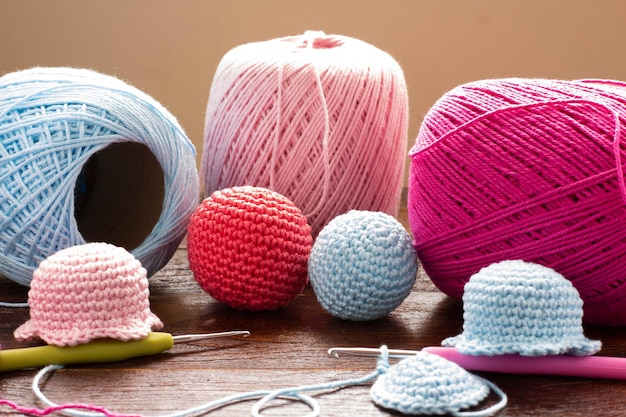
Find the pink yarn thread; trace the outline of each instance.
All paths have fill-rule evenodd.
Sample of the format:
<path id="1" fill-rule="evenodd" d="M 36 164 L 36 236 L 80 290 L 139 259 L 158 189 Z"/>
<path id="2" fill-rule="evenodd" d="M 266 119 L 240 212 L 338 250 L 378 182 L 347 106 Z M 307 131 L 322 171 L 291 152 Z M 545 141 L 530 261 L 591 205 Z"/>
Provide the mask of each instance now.
<path id="1" fill-rule="evenodd" d="M 544 265 L 554 269 L 572 281 L 584 302 L 584 322 L 608 325 L 626 325 L 626 270 L 623 266 L 626 258 L 626 190 L 622 163 L 624 150 L 622 126 L 626 118 L 626 83 L 601 80 L 566 81 L 534 79 L 481 80 L 460 86 L 445 94 L 428 112 L 410 154 L 411 160 L 408 203 L 410 224 L 419 258 L 425 270 L 437 287 L 450 296 L 460 298 L 470 276 L 486 266 L 507 259 L 519 259 Z"/>
<path id="2" fill-rule="evenodd" d="M 327 222 L 338 215 L 353 209 L 381 211 L 394 216 L 398 212 L 407 146 L 408 112 L 408 99 L 404 75 L 398 63 L 388 54 L 375 47 L 357 39 L 318 32 L 308 32 L 302 35 L 246 44 L 232 49 L 222 59 L 216 71 L 207 105 L 205 125 L 205 139 L 201 171 L 205 197 L 221 189 L 243 185 L 250 185 L 268 188 L 285 196 L 303 210 L 315 237 Z"/>
<path id="3" fill-rule="evenodd" d="M 46 416 L 58 411 L 69 410 L 81 410 L 92 411 L 100 413 L 106 417 L 142 417 L 139 415 L 119 414 L 111 412 L 102 407 L 86 404 L 67 404 L 52 406 L 42 409 L 21 406 L 11 401 L 0 399 L 0 405 L 4 405 L 12 408 L 16 411 L 22 414 L 37 416 Z"/>

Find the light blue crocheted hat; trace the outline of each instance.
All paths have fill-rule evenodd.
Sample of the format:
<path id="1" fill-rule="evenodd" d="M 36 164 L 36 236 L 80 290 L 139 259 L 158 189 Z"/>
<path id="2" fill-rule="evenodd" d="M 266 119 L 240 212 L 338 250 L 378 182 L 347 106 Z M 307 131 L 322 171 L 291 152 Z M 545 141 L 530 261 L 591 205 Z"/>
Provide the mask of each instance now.
<path id="1" fill-rule="evenodd" d="M 407 357 L 389 368 L 387 372 L 378 377 L 370 390 L 371 399 L 381 407 L 398 411 L 407 414 L 417 414 L 432 415 L 451 414 L 457 416 L 470 415 L 474 417 L 490 415 L 504 407 L 507 402 L 507 396 L 493 384 L 468 372 L 456 364 L 436 355 L 423 351 L 418 351 L 415 356 Z M 498 403 L 480 411 L 464 412 L 460 411 L 477 405 L 488 396 L 490 389 L 494 390 L 501 398 Z"/>
<path id="2" fill-rule="evenodd" d="M 507 260 L 487 266 L 472 276 L 465 286 L 463 296 L 464 322 L 462 334 L 446 339 L 441 343 L 445 346 L 454 346 L 461 353 L 475 355 L 519 354 L 526 356 L 539 356 L 563 354 L 582 356 L 594 354 L 601 349 L 601 342 L 588 339 L 584 336 L 582 327 L 583 303 L 572 283 L 551 268 L 518 260 Z"/>
<path id="3" fill-rule="evenodd" d="M 399 306 L 410 293 L 416 279 L 417 269 L 417 257 L 410 235 L 401 223 L 390 215 L 380 212 L 352 210 L 331 220 L 317 236 L 308 260 L 308 271 L 310 282 L 318 301 L 327 312 L 334 316 L 345 320 L 364 321 L 377 319 L 385 316 Z"/>

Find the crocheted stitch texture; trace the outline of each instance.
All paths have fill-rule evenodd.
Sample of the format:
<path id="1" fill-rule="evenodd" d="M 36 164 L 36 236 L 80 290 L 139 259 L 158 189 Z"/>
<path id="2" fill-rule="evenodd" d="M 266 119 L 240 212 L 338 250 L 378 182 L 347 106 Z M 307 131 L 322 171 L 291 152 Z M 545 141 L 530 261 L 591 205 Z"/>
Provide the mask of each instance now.
<path id="1" fill-rule="evenodd" d="M 456 364 L 438 356 L 419 350 L 415 355 L 402 360 L 389 368 L 387 372 L 379 377 L 371 387 L 370 394 L 374 402 L 383 407 L 396 410 L 406 414 L 420 414 L 428 415 L 453 413 L 476 405 L 486 398 L 490 390 L 488 385 Z"/>
<path id="2" fill-rule="evenodd" d="M 61 250 L 43 260 L 34 272 L 28 297 L 30 308 L 30 319 L 15 330 L 14 335 L 19 341 L 39 337 L 49 344 L 61 346 L 82 344 L 98 338 L 112 338 L 126 341 L 142 339 L 152 331 L 160 329 L 163 325 L 159 318 L 150 311 L 148 282 L 145 270 L 134 256 L 124 249 L 107 243 L 90 243 Z"/>
<path id="3" fill-rule="evenodd" d="M 544 266 L 519 260 L 507 260 L 485 267 L 471 277 L 466 285 L 463 297 L 464 309 L 464 324 L 462 334 L 445 340 L 441 343 L 446 346 L 454 346 L 462 353 L 476 355 L 519 354 L 527 356 L 537 356 L 561 354 L 570 354 L 580 356 L 595 354 L 601 347 L 601 342 L 590 340 L 584 337 L 582 328 L 583 302 L 571 282 L 552 269 Z"/>
<path id="4" fill-rule="evenodd" d="M 381 318 L 391 312 L 400 305 L 409 294 L 416 280 L 417 266 L 417 257 L 408 232 L 394 217 L 381 212 L 353 210 L 345 214 L 338 216 L 326 225 L 315 240 L 309 261 L 309 277 L 319 303 L 333 316 L 347 320 L 363 321 Z"/>
<path id="5" fill-rule="evenodd" d="M 280 194 L 261 187 L 243 186 L 216 191 L 199 205 L 191 217 L 188 229 L 188 259 L 195 278 L 202 288 L 214 298 L 235 308 L 255 311 L 276 309 L 286 305 L 303 290 L 307 282 L 307 263 L 312 243 L 311 229 L 305 217 L 293 202 Z"/>

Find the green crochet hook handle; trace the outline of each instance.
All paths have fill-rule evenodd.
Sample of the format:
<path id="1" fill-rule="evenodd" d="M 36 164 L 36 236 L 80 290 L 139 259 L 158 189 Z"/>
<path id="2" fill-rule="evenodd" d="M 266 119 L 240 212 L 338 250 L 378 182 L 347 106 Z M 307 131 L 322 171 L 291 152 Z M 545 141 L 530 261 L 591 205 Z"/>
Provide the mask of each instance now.
<path id="1" fill-rule="evenodd" d="M 74 346 L 61 346 L 49 345 L 16 349 L 0 350 L 0 372 L 22 369 L 43 367 L 51 364 L 63 365 L 114 362 L 136 357 L 154 355 L 170 349 L 176 343 L 197 341 L 211 338 L 233 336 L 249 336 L 249 331 L 230 331 L 226 332 L 194 335 L 171 336 L 171 334 L 162 332 L 152 332 L 146 337 L 140 340 L 124 341 L 112 339 L 100 339 L 87 343 Z"/>
<path id="2" fill-rule="evenodd" d="M 172 335 L 160 332 L 152 332 L 142 340 L 124 341 L 109 339 L 102 339 L 74 346 L 61 346 L 49 345 L 25 348 L 4 350 L 0 351 L 0 371 L 7 371 L 30 368 L 36 368 L 53 364 L 64 365 L 109 362 L 113 362 L 141 356 L 153 355 L 169 349 L 173 346 L 174 342 Z"/>

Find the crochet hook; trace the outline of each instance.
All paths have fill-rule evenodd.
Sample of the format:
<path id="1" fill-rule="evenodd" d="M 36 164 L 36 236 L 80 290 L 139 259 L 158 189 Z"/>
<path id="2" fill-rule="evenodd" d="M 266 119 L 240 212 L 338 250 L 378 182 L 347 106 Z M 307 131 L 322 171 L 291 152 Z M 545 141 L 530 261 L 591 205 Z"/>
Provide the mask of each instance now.
<path id="1" fill-rule="evenodd" d="M 426 347 L 422 350 L 439 356 L 457 364 L 466 370 L 516 374 L 553 375 L 626 380 L 626 358 L 599 356 L 573 356 L 569 355 L 527 356 L 512 354 L 485 356 L 462 354 L 452 347 Z M 370 348 L 331 348 L 327 353 L 338 358 L 340 354 L 346 354 L 366 356 L 375 356 L 380 354 L 380 349 Z M 388 349 L 390 357 L 401 358 L 414 355 L 417 351 L 411 350 Z"/>
<path id="2" fill-rule="evenodd" d="M 112 339 L 99 339 L 88 343 L 71 346 L 60 346 L 50 345 L 4 350 L 0 350 L 0 371 L 6 371 L 47 366 L 52 364 L 61 365 L 114 362 L 136 357 L 154 355 L 170 349 L 177 343 L 186 343 L 214 338 L 236 336 L 248 336 L 250 331 L 227 331 L 215 333 L 173 336 L 169 333 L 159 332 L 152 332 L 145 338 L 138 340 L 124 341 Z"/>

